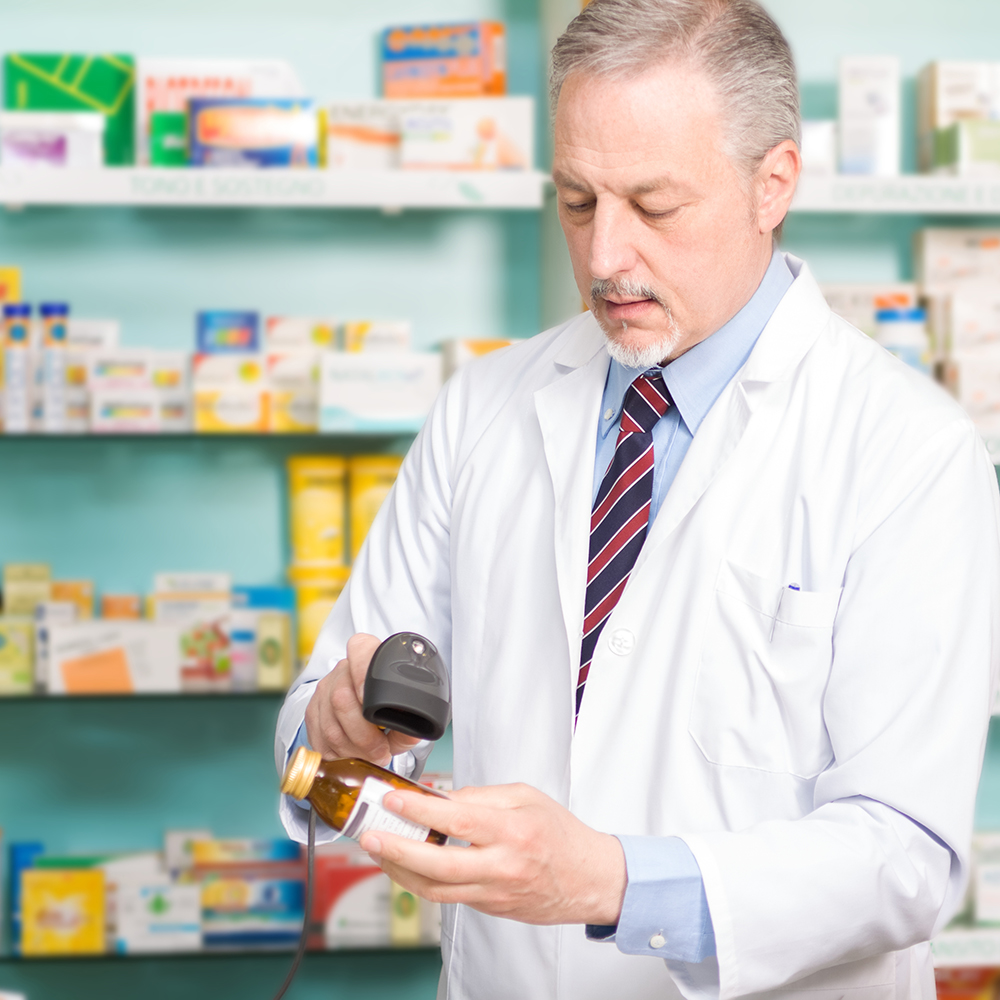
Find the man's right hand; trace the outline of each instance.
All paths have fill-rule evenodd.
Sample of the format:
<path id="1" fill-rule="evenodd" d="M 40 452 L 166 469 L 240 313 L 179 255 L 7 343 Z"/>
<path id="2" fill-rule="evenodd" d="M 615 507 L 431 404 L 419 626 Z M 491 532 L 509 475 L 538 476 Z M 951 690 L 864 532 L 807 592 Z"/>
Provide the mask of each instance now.
<path id="1" fill-rule="evenodd" d="M 310 745 L 326 759 L 358 757 L 387 767 L 392 756 L 405 752 L 419 743 L 419 739 L 390 731 L 385 732 L 364 719 L 362 712 L 364 682 L 371 659 L 381 641 L 372 635 L 359 633 L 348 639 L 346 659 L 340 660 L 332 671 L 320 680 L 305 712 L 306 730 Z"/>

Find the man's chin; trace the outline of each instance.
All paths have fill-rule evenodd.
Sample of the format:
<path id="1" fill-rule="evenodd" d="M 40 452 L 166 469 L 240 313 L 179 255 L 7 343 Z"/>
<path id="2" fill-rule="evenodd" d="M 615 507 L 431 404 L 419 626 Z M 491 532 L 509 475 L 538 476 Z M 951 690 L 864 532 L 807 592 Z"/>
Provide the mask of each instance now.
<path id="1" fill-rule="evenodd" d="M 602 322 L 608 353 L 613 359 L 626 368 L 643 369 L 657 366 L 671 357 L 677 348 L 680 337 L 678 331 L 670 331 L 654 334 L 643 331 L 630 329 L 626 331 L 620 328 L 609 331 Z"/>

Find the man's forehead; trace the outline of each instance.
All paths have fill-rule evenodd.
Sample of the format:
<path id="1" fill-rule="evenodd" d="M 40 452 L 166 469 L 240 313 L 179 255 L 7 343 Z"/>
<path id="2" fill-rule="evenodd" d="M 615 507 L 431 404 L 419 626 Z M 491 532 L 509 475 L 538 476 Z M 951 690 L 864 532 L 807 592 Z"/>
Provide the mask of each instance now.
<path id="1" fill-rule="evenodd" d="M 627 181 L 622 193 L 631 196 L 639 196 L 660 191 L 680 190 L 686 186 L 668 173 Z M 593 190 L 594 184 L 584 179 L 568 165 L 555 167 L 552 174 L 554 183 L 562 189 L 589 193 Z"/>

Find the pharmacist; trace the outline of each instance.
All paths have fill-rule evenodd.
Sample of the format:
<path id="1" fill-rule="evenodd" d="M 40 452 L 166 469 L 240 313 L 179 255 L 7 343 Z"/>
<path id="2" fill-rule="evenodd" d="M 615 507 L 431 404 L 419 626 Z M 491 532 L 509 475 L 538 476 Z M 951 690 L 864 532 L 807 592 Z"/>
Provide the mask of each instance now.
<path id="1" fill-rule="evenodd" d="M 444 906 L 442 995 L 455 1000 L 633 1000 L 769 995 L 887 1000 L 935 995 L 929 941 L 961 904 L 1000 633 L 1000 546 L 995 472 L 969 420 L 940 389 L 830 312 L 806 263 L 772 249 L 800 173 L 797 84 L 786 40 L 754 0 L 592 0 L 554 47 L 554 169 L 561 221 L 587 312 L 520 345 L 470 363 L 448 382 L 415 444 L 278 723 L 277 764 L 300 739 L 329 756 L 358 755 L 411 770 L 426 748 L 380 733 L 362 720 L 358 694 L 377 640 L 402 629 L 425 633 L 443 650 L 453 672 L 455 793 L 450 802 L 393 793 L 387 805 L 472 845 L 442 848 L 369 832 L 361 842 L 399 883 Z M 305 813 L 288 799 L 281 806 L 289 832 L 303 840 Z"/>

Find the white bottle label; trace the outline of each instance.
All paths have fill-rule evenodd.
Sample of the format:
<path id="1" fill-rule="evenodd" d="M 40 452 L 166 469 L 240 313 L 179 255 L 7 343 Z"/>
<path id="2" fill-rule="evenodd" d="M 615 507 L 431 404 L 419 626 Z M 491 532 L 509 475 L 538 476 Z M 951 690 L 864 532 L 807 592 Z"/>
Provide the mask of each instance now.
<path id="1" fill-rule="evenodd" d="M 392 833 L 407 839 L 425 841 L 430 831 L 429 827 L 414 823 L 384 809 L 382 805 L 383 798 L 387 793 L 397 790 L 393 786 L 374 777 L 369 777 L 364 780 L 357 800 L 343 828 L 343 834 L 352 839 L 357 840 L 367 831 L 383 831 Z"/>

